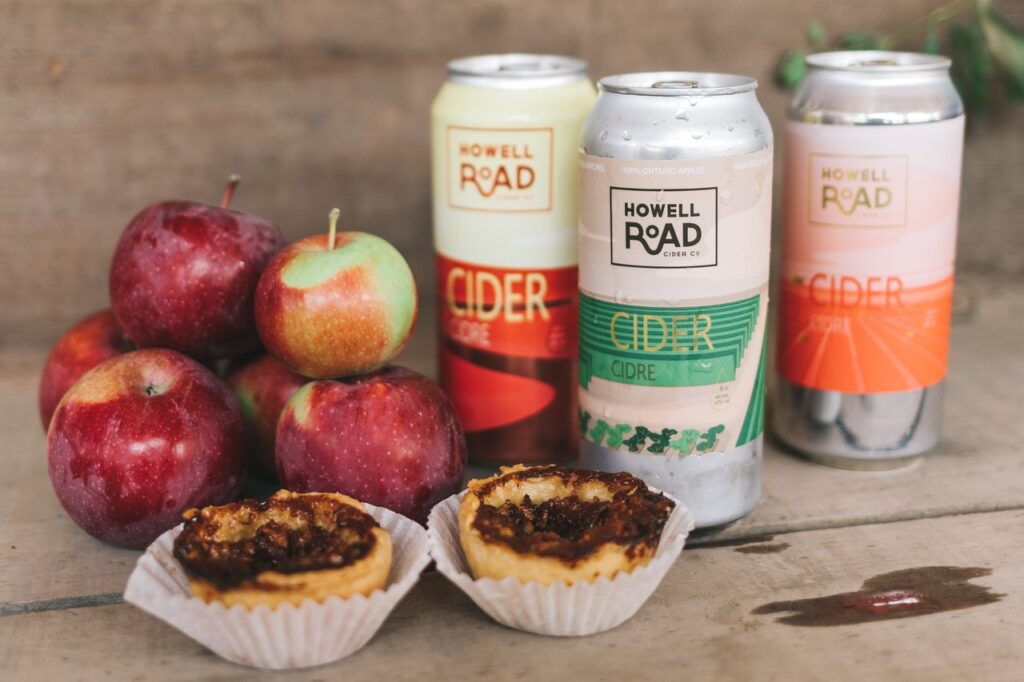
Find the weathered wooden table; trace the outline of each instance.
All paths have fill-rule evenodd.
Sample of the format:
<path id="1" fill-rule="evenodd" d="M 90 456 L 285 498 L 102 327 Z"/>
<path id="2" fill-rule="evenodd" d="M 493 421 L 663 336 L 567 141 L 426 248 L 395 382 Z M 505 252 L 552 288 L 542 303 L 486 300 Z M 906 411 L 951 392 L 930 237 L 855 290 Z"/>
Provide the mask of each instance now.
<path id="1" fill-rule="evenodd" d="M 632 621 L 613 631 L 583 639 L 546 638 L 509 630 L 492 622 L 439 574 L 428 572 L 365 649 L 334 665 L 288 674 L 289 679 L 575 679 L 600 680 L 683 679 L 971 680 L 1024 679 L 1024 283 L 975 279 L 960 283 L 943 444 L 920 464 L 890 473 L 851 473 L 815 466 L 770 446 L 766 451 L 764 500 L 753 515 L 714 534 L 695 537 L 653 597 Z M 163 623 L 122 602 L 121 591 L 139 553 L 108 547 L 84 534 L 67 518 L 51 491 L 45 468 L 44 440 L 36 416 L 35 393 L 43 353 L 8 350 L 0 354 L 0 651 L 0 679 L 249 679 L 260 673 L 222 660 Z M 429 372 L 432 366 L 432 332 L 424 327 L 401 362 Z"/>

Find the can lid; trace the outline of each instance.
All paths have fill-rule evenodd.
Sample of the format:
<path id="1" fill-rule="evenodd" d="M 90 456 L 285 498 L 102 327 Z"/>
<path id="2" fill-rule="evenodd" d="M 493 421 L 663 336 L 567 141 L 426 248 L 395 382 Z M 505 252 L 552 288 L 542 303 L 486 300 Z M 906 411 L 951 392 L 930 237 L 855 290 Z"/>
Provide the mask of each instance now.
<path id="1" fill-rule="evenodd" d="M 731 74 L 692 72 L 677 72 L 667 71 L 624 74 L 605 77 L 600 80 L 598 86 L 600 90 L 618 94 L 672 97 L 698 97 L 736 94 L 755 90 L 758 84 L 756 79 L 750 77 Z"/>
<path id="2" fill-rule="evenodd" d="M 918 53 L 871 50 L 863 51 L 836 51 L 811 54 L 806 57 L 806 63 L 813 68 L 862 73 L 906 73 L 939 70 L 948 70 L 952 61 L 944 56 Z"/>
<path id="3" fill-rule="evenodd" d="M 587 65 L 583 60 L 566 56 L 520 53 L 482 55 L 457 59 L 448 63 L 448 81 L 455 83 L 477 87 L 511 89 L 528 89 L 550 87 L 576 82 L 586 78 Z"/>

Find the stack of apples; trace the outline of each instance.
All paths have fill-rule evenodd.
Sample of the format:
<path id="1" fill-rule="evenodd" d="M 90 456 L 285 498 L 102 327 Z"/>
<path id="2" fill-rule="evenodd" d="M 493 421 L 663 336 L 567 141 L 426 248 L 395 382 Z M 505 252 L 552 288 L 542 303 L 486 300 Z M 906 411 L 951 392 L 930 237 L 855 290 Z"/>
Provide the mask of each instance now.
<path id="1" fill-rule="evenodd" d="M 129 222 L 116 248 L 110 270 L 111 309 L 94 313 L 69 329 L 50 352 L 40 384 L 39 407 L 47 438 L 49 473 L 57 496 L 73 520 L 98 539 L 138 549 L 178 522 L 184 509 L 231 501 L 240 495 L 248 468 L 293 490 L 341 492 L 423 521 L 432 505 L 460 488 L 466 457 L 464 436 L 448 399 L 432 381 L 410 370 L 388 365 L 409 341 L 417 313 L 417 289 L 406 261 L 390 243 L 369 233 L 337 231 L 338 210 L 331 211 L 329 232 L 287 245 L 283 233 L 266 219 L 229 209 L 237 178 L 232 177 L 219 207 L 184 201 L 161 202 L 145 208 Z"/>

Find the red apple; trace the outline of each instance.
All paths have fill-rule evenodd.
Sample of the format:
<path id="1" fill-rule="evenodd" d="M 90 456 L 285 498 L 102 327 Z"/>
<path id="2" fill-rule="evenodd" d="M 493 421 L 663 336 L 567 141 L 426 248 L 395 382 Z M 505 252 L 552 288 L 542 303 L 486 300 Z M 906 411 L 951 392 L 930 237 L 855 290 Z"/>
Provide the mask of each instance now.
<path id="1" fill-rule="evenodd" d="M 220 208 L 186 201 L 159 202 L 144 209 L 130 221 L 116 248 L 110 270 L 110 294 L 113 310 L 126 335 L 140 347 L 167 347 L 202 360 L 238 355 L 259 346 L 253 311 L 253 300 L 260 273 L 273 254 L 286 244 L 280 229 L 260 217 L 227 209 L 237 178 L 231 178 Z"/>
<path id="2" fill-rule="evenodd" d="M 391 367 L 371 375 L 338 380 L 316 380 L 305 385 L 289 399 L 278 422 L 276 453 L 278 471 L 283 486 L 294 491 L 342 492 L 363 501 L 388 508 L 423 523 L 433 505 L 461 488 L 466 459 L 465 437 L 450 402 L 438 386 L 425 377 L 405 368 Z"/>
<path id="3" fill-rule="evenodd" d="M 180 522 L 181 513 L 188 508 L 225 503 L 237 497 L 244 480 L 246 437 L 242 410 L 229 388 L 199 363 L 173 350 L 149 349 L 127 353 L 105 361 L 84 375 L 64 396 L 54 414 L 48 434 L 48 469 L 57 497 L 74 521 L 91 535 L 115 545 L 141 549 L 166 530 Z"/>
<path id="4" fill-rule="evenodd" d="M 379 237 L 361 232 L 336 232 L 338 209 L 331 211 L 330 234 L 306 238 L 285 248 L 271 260 L 260 279 L 256 297 L 256 319 L 261 339 L 269 352 L 299 373 L 314 378 L 345 376 L 375 371 L 390 362 L 408 342 L 417 316 L 416 286 L 408 264 L 393 246 Z"/>
<path id="5" fill-rule="evenodd" d="M 44 429 L 48 427 L 54 411 L 61 398 L 82 375 L 103 361 L 129 351 L 132 347 L 121 330 L 112 312 L 108 309 L 96 312 L 79 321 L 63 334 L 51 351 L 43 370 L 39 390 L 39 410 Z"/>
<path id="6" fill-rule="evenodd" d="M 238 398 L 246 418 L 251 453 L 260 473 L 271 478 L 278 477 L 274 454 L 276 429 L 279 416 L 287 400 L 309 380 L 293 372 L 272 356 L 265 354 L 233 370 L 227 377 L 227 382 Z"/>

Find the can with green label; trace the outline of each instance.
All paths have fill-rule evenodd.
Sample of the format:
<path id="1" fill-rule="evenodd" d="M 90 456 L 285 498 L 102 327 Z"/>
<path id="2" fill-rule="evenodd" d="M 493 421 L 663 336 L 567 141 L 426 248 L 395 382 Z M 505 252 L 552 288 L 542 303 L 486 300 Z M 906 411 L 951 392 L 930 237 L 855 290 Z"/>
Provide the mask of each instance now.
<path id="1" fill-rule="evenodd" d="M 579 241 L 580 333 L 579 379 L 581 454 L 585 467 L 630 472 L 682 500 L 692 511 L 699 528 L 729 523 L 751 512 L 760 498 L 765 379 L 765 343 L 771 219 L 772 130 L 755 94 L 756 80 L 741 76 L 708 73 L 660 72 L 607 77 L 599 83 L 599 98 L 585 125 L 581 151 L 581 188 Z"/>

